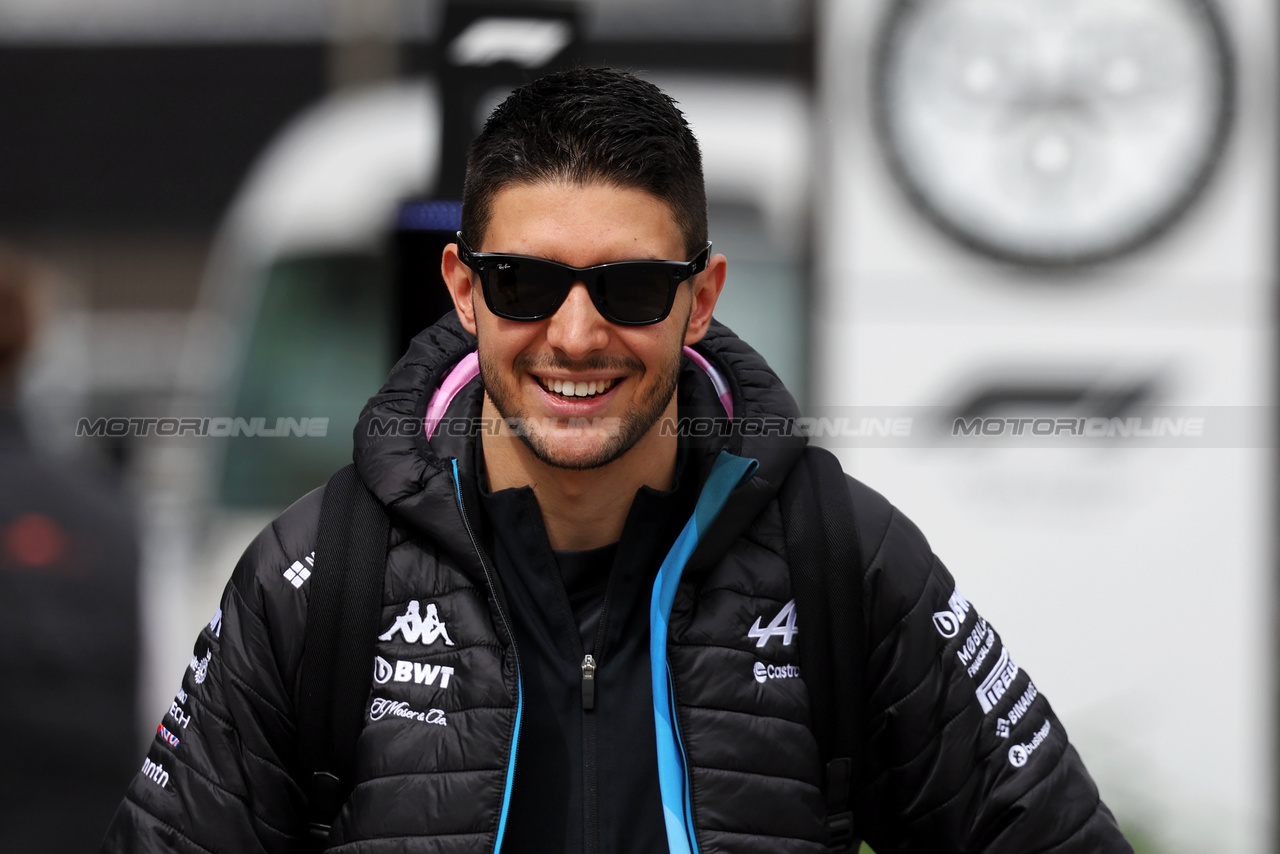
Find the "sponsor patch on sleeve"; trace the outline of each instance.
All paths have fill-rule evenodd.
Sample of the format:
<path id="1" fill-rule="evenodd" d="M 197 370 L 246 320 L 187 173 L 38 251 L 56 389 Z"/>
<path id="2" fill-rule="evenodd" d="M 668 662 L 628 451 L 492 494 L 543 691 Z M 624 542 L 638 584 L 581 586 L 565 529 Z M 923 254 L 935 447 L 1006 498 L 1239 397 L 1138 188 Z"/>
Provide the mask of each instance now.
<path id="1" fill-rule="evenodd" d="M 153 762 L 148 758 L 144 758 L 144 762 L 141 771 L 142 775 L 149 780 L 162 788 L 167 788 L 170 776 L 162 764 Z"/>
<path id="2" fill-rule="evenodd" d="M 976 695 L 984 713 L 990 713 L 1006 692 L 1016 678 L 1019 672 L 1019 668 L 1013 661 L 1007 649 L 1002 648 L 1000 655 L 992 669 L 978 686 L 976 690 Z"/>
<path id="3" fill-rule="evenodd" d="M 176 748 L 180 745 L 180 740 L 162 724 L 157 727 L 157 735 L 172 748 Z"/>
<path id="4" fill-rule="evenodd" d="M 1018 743 L 1011 746 L 1008 751 L 1008 762 L 1015 768 L 1022 768 L 1027 762 L 1032 754 L 1048 737 L 1051 727 L 1049 720 L 1045 720 L 1041 728 L 1035 733 L 1030 741 L 1025 743 Z"/>
<path id="5" fill-rule="evenodd" d="M 948 600 L 946 609 L 934 613 L 932 618 L 935 628 L 943 638 L 950 639 L 957 636 L 971 608 L 970 604 L 956 588 Z"/>
<path id="6" fill-rule="evenodd" d="M 996 723 L 996 734 L 1001 738 L 1008 738 L 1012 730 L 1024 717 L 1038 695 L 1038 691 L 1034 683 L 1028 680 L 1027 687 L 1022 694 L 1013 704 L 1006 716 L 1000 717 Z"/>

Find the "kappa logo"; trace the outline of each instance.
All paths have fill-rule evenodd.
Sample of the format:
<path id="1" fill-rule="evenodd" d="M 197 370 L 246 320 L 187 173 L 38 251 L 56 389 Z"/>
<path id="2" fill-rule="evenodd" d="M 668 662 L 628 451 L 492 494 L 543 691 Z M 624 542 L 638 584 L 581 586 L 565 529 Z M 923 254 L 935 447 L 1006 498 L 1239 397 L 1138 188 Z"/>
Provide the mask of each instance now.
<path id="1" fill-rule="evenodd" d="M 1010 746 L 1008 753 L 1008 759 L 1013 768 L 1021 768 L 1026 764 L 1030 756 L 1047 738 L 1050 731 L 1050 722 L 1046 720 L 1040 730 L 1036 732 L 1030 742 Z"/>
<path id="2" fill-rule="evenodd" d="M 399 631 L 407 643 L 420 643 L 428 646 L 441 637 L 447 646 L 455 645 L 448 633 L 444 622 L 439 619 L 436 603 L 427 603 L 425 619 L 420 612 L 420 604 L 418 600 L 411 600 L 405 613 L 397 617 L 391 628 L 378 637 L 382 641 L 390 641 Z"/>
<path id="3" fill-rule="evenodd" d="M 757 641 L 756 648 L 764 648 L 771 637 L 781 637 L 783 646 L 789 646 L 798 631 L 796 624 L 795 599 L 785 604 L 779 612 L 770 622 L 767 626 L 761 627 L 762 617 L 758 616 L 747 634 L 748 638 Z"/>
<path id="4" fill-rule="evenodd" d="M 379 684 L 385 684 L 390 681 L 404 683 L 409 682 L 431 686 L 440 678 L 440 688 L 447 688 L 455 671 L 453 667 L 397 660 L 394 666 L 380 656 L 375 656 L 374 679 Z"/>
<path id="5" fill-rule="evenodd" d="M 955 589 L 947 602 L 948 609 L 934 613 L 932 619 L 937 630 L 942 637 L 949 639 L 954 638 L 959 632 L 961 627 L 971 608 L 970 603 Z"/>
<path id="6" fill-rule="evenodd" d="M 207 676 L 208 666 L 211 658 L 212 650 L 207 650 L 203 658 L 199 659 L 193 656 L 189 666 L 193 674 L 193 678 L 196 684 L 202 684 L 205 680 Z"/>
<path id="7" fill-rule="evenodd" d="M 171 747 L 176 749 L 181 741 L 162 724 L 157 727 L 157 733 L 163 741 L 164 741 Z"/>
<path id="8" fill-rule="evenodd" d="M 314 551 L 300 561 L 294 561 L 283 573 L 284 578 L 298 590 L 309 578 L 311 574 L 311 570 L 314 566 L 314 559 L 315 553 Z"/>

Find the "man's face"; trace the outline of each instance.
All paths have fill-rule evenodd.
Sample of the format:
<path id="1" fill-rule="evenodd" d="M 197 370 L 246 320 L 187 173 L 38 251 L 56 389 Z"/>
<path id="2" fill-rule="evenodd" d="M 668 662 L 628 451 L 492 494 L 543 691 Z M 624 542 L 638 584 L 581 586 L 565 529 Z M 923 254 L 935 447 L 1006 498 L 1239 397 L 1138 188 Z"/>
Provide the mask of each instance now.
<path id="1" fill-rule="evenodd" d="M 665 413 L 673 416 L 682 345 L 699 340 L 705 332 L 723 276 L 724 258 L 717 256 L 711 268 L 679 288 L 671 313 L 660 323 L 638 327 L 614 325 L 600 316 L 583 284 L 577 282 L 552 318 L 527 323 L 502 319 L 488 311 L 478 280 L 447 251 L 443 268 L 464 324 L 477 335 L 481 375 L 490 401 L 504 420 L 518 419 L 522 440 L 540 461 L 555 468 L 590 469 L 607 465 L 644 440 Z M 579 267 L 626 260 L 685 260 L 684 242 L 667 203 L 642 190 L 599 184 L 517 184 L 499 192 L 493 201 L 491 222 L 477 251 L 536 256 Z M 563 393 L 570 382 L 575 393 Z"/>

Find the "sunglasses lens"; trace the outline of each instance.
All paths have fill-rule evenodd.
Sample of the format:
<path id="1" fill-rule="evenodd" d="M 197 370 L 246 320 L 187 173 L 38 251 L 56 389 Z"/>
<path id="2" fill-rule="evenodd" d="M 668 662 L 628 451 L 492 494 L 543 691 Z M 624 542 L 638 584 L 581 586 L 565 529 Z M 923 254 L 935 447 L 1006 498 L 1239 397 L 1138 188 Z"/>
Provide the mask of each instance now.
<path id="1" fill-rule="evenodd" d="M 601 272 L 597 280 L 597 307 L 604 316 L 621 323 L 636 324 L 652 323 L 662 319 L 668 311 L 668 300 L 671 288 L 669 275 L 661 267 L 641 265 L 614 268 Z"/>
<path id="2" fill-rule="evenodd" d="M 512 259 L 497 262 L 487 270 L 488 294 L 491 310 L 510 319 L 535 319 L 551 315 L 562 301 L 567 290 L 563 272 L 550 265 L 527 259 Z"/>

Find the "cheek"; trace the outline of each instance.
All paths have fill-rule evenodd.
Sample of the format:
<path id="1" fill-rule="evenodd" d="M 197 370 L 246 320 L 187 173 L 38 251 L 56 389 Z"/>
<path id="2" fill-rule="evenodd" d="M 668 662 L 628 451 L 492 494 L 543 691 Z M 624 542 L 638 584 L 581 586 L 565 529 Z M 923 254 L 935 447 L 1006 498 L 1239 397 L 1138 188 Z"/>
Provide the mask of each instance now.
<path id="1" fill-rule="evenodd" d="M 652 330 L 652 334 L 634 342 L 632 350 L 643 362 L 650 377 L 668 372 L 672 363 L 679 364 L 682 355 L 683 337 L 686 319 L 682 317 L 679 323 L 675 323 L 676 318 L 674 311 L 669 321 L 672 325 L 662 324 Z"/>
<path id="2" fill-rule="evenodd" d="M 504 320 L 486 312 L 477 316 L 477 336 L 478 348 L 482 357 L 495 367 L 508 371 L 514 362 L 522 353 L 531 352 L 537 342 L 539 335 L 537 323 L 523 323 Z"/>

